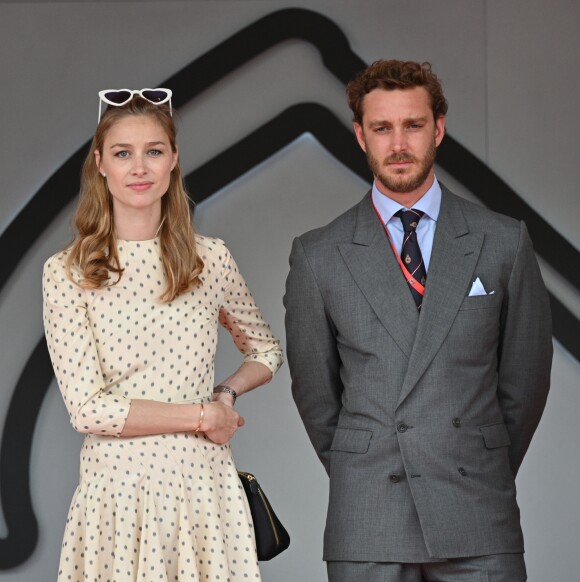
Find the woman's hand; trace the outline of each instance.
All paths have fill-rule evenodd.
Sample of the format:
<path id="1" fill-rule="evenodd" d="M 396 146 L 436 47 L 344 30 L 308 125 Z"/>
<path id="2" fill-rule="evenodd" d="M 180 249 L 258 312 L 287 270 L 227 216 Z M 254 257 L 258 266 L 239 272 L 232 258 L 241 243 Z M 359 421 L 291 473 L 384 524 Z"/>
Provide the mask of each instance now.
<path id="1" fill-rule="evenodd" d="M 245 424 L 245 420 L 230 406 L 221 402 L 216 401 L 204 404 L 204 416 L 201 429 L 211 441 L 219 445 L 226 444 L 232 437 L 237 430 Z"/>

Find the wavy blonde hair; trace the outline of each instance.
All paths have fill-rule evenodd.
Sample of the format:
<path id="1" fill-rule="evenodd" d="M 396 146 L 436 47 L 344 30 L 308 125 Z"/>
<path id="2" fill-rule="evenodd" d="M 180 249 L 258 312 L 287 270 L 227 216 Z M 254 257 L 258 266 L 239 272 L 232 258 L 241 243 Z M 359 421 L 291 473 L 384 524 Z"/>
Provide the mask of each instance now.
<path id="1" fill-rule="evenodd" d="M 103 144 L 109 130 L 120 120 L 129 116 L 147 116 L 159 123 L 167 135 L 173 152 L 177 152 L 176 141 L 176 129 L 168 107 L 164 105 L 155 105 L 136 95 L 127 105 L 119 107 L 112 106 L 103 114 L 82 168 L 80 190 L 80 198 L 74 219 L 76 234 L 68 248 L 67 267 L 68 276 L 73 280 L 73 268 L 80 273 L 79 285 L 88 289 L 109 286 L 112 272 L 118 276 L 114 284 L 119 282 L 123 272 L 117 250 L 117 240 L 115 232 L 112 198 L 108 190 L 105 179 L 99 172 L 94 155 L 95 151 L 103 152 Z M 195 232 L 192 223 L 188 195 L 185 189 L 178 161 L 171 173 L 168 191 L 162 198 L 161 223 L 159 231 L 161 254 L 167 285 L 160 299 L 167 302 L 201 282 L 200 277 L 204 265 L 196 250 Z"/>

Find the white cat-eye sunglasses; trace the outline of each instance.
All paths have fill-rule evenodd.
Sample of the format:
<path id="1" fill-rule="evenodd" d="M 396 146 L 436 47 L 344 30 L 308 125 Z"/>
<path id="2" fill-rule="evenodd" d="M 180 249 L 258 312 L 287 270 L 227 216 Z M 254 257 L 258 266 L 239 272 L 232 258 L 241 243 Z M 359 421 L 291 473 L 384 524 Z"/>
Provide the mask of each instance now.
<path id="1" fill-rule="evenodd" d="M 136 94 L 154 104 L 159 105 L 169 101 L 170 116 L 172 113 L 172 108 L 171 104 L 172 90 L 165 88 L 157 88 L 153 89 L 145 88 L 140 90 L 120 89 L 110 89 L 99 91 L 99 111 L 98 122 L 99 124 L 102 112 L 101 104 L 104 103 L 113 106 L 123 106 L 132 100 Z"/>

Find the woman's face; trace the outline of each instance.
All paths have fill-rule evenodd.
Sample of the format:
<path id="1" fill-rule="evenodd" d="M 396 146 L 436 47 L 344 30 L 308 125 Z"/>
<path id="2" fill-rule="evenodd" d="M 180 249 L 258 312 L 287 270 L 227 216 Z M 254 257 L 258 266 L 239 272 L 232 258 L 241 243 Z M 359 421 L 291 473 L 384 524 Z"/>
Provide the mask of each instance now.
<path id="1" fill-rule="evenodd" d="M 113 198 L 113 207 L 116 219 L 126 215 L 133 216 L 135 212 L 145 212 L 152 215 L 160 213 L 161 199 L 168 189 L 170 181 L 170 174 L 177 162 L 178 153 L 172 151 L 169 139 L 163 127 L 153 118 L 146 116 L 128 116 L 121 119 L 111 127 L 106 135 L 101 152 L 94 150 L 95 160 L 100 172 L 106 176 L 108 188 Z"/>

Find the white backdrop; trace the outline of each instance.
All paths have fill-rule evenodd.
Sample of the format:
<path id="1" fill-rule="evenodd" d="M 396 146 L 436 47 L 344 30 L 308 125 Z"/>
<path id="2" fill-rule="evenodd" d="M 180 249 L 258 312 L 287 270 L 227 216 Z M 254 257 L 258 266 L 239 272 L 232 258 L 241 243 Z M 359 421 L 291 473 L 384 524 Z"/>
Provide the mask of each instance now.
<path id="1" fill-rule="evenodd" d="M 97 90 L 112 87 L 153 87 L 245 26 L 270 12 L 287 7 L 305 7 L 328 16 L 344 31 L 354 51 L 367 63 L 379 58 L 429 59 L 443 81 L 450 104 L 448 132 L 489 166 L 578 249 L 579 204 L 577 151 L 579 86 L 577 57 L 580 8 L 571 0 L 532 0 L 526 3 L 485 1 L 347 0 L 298 2 L 217 0 L 172 2 L 0 2 L 0 60 L 2 152 L 0 159 L 0 233 L 57 168 L 92 135 L 97 119 Z M 292 237 L 328 221 L 358 201 L 369 187 L 324 150 L 308 133 L 196 208 L 199 231 L 226 239 L 275 334 L 284 337 L 282 297 Z M 249 421 L 233 442 L 239 467 L 257 473 L 293 539 L 289 551 L 262 567 L 264 582 L 324 581 L 326 572 L 321 558 L 327 487 L 326 476 L 309 443 L 290 397 L 288 369 L 284 367 L 270 385 L 239 400 L 239 408 Z M 580 399 L 578 362 L 556 343 L 552 391 L 545 414 L 517 480 L 530 582 L 575 581 L 580 511 L 577 492 L 580 481 L 580 453 L 576 428 Z M 238 69 L 182 109 L 179 140 L 183 169 L 190 172 L 294 103 L 308 101 L 320 102 L 349 125 L 342 84 L 324 68 L 316 49 L 300 41 L 286 41 Z M 35 582 L 55 579 L 67 508 L 78 477 L 78 452 L 82 437 L 71 430 L 57 387 L 53 382 L 42 408 L 34 437 L 32 461 L 32 494 L 41 532 L 38 547 L 26 564 L 0 574 L 8 582 Z M 40 276 L 43 261 L 69 239 L 69 207 L 39 238 L 0 295 L 0 431 L 14 386 L 31 351 L 42 334 Z M 576 316 L 580 315 L 579 293 L 543 263 L 547 285 Z M 225 334 L 220 344 L 218 379 L 227 375 L 240 361 Z M 464 196 L 471 196 L 439 168 L 438 177 Z M 0 514 L 0 537 L 7 533 Z"/>

